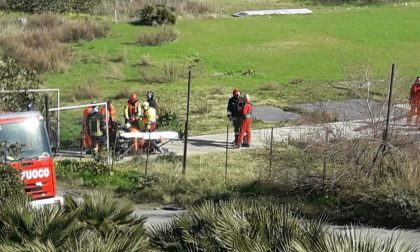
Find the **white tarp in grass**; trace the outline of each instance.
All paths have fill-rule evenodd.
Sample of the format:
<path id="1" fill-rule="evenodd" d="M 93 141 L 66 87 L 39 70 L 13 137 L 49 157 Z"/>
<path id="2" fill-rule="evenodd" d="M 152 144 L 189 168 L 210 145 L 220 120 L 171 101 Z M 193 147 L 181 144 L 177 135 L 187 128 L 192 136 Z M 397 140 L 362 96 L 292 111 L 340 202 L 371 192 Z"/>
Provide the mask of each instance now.
<path id="1" fill-rule="evenodd" d="M 312 14 L 313 12 L 312 10 L 305 8 L 301 8 L 303 9 L 285 9 L 265 10 L 261 10 L 241 11 L 233 14 L 234 17 L 242 17 L 251 16 L 270 15 L 286 15 L 305 14 Z"/>

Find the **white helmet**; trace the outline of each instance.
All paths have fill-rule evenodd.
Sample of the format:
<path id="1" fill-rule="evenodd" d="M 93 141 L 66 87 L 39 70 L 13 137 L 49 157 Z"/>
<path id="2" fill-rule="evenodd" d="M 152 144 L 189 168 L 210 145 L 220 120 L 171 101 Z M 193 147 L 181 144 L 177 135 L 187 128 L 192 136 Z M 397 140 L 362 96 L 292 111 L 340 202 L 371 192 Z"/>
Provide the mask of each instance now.
<path id="1" fill-rule="evenodd" d="M 128 122 L 127 122 L 124 127 L 124 130 L 129 131 L 131 130 L 131 124 Z"/>
<path id="2" fill-rule="evenodd" d="M 148 110 L 150 106 L 148 102 L 146 101 L 144 102 L 143 102 L 142 106 L 144 110 Z"/>

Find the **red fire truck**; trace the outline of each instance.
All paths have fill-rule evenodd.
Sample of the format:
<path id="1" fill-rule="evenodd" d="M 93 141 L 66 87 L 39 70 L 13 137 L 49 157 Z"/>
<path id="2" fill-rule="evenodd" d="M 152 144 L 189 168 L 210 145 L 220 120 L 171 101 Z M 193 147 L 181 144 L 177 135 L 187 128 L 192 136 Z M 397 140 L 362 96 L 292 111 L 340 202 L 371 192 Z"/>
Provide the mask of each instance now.
<path id="1" fill-rule="evenodd" d="M 21 172 L 21 178 L 25 184 L 25 191 L 33 198 L 32 206 L 37 207 L 44 205 L 55 204 L 62 204 L 63 198 L 56 195 L 57 191 L 54 161 L 52 156 L 50 144 L 43 116 L 38 112 L 33 111 L 27 112 L 8 113 L 0 115 L 0 142 L 2 146 L 0 150 L 2 155 L 0 157 L 3 163 L 7 163 Z M 11 150 L 17 149 L 16 152 Z"/>

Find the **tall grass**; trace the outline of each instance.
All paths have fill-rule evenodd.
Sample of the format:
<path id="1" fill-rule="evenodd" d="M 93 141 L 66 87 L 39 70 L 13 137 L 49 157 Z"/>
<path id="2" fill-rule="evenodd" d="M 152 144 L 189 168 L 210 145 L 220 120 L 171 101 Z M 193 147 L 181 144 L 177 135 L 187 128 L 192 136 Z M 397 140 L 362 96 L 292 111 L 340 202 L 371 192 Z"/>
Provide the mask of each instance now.
<path id="1" fill-rule="evenodd" d="M 69 21 L 55 14 L 43 14 L 41 15 L 35 15 L 30 17 L 27 25 L 20 25 L 9 20 L 4 19 L 0 20 L 0 47 L 2 47 L 4 53 L 16 59 L 23 65 L 31 70 L 35 70 L 40 73 L 51 71 L 65 71 L 71 62 L 72 52 L 71 46 L 65 43 L 72 43 L 84 40 L 91 40 L 105 36 L 109 26 L 99 23 L 94 23 L 90 21 Z"/>
<path id="2" fill-rule="evenodd" d="M 164 28 L 160 28 L 157 30 L 152 32 L 142 33 L 138 36 L 138 43 L 143 46 L 158 46 L 163 44 L 172 42 L 176 40 L 178 36 L 178 33 L 172 28 L 162 27 Z"/>

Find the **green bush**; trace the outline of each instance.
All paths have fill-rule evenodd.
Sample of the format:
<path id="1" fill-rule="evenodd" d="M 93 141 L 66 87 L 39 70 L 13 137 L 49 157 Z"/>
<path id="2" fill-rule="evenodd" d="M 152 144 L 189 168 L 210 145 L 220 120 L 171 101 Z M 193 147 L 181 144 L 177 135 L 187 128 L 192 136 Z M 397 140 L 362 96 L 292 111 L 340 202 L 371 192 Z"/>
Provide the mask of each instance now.
<path id="1" fill-rule="evenodd" d="M 134 24 L 146 25 L 151 26 L 158 25 L 171 24 L 175 24 L 176 22 L 176 16 L 174 12 L 174 8 L 170 8 L 164 5 L 154 5 L 148 4 L 141 9 L 138 14 L 137 17 L 138 20 L 133 23 Z"/>
<path id="2" fill-rule="evenodd" d="M 13 11 L 32 13 L 39 13 L 52 12 L 56 13 L 73 12 L 87 13 L 91 12 L 96 5 L 101 1 L 97 0 L 53 0 L 55 1 L 47 0 L 7 0 L 7 6 L 8 10 Z"/>
<path id="3" fill-rule="evenodd" d="M 179 121 L 177 114 L 171 110 L 165 109 L 167 108 L 162 107 L 158 118 L 158 124 L 161 129 L 168 130 L 178 131 L 178 132 L 182 130 L 182 126 Z"/>
<path id="4" fill-rule="evenodd" d="M 40 87 L 41 82 L 34 71 L 29 70 L 19 65 L 17 61 L 7 56 L 2 57 L 4 58 L 0 58 L 0 89 L 5 90 L 13 90 L 36 89 Z M 0 100 L 1 104 L 0 109 L 7 111 L 20 111 L 25 110 L 26 106 L 25 106 L 28 101 L 33 100 L 38 96 L 24 92 L 19 93 L 0 93 Z"/>
<path id="5" fill-rule="evenodd" d="M 267 202 L 253 201 L 238 201 L 236 202 L 225 202 L 218 204 L 207 202 L 200 206 L 190 208 L 185 214 L 177 216 L 169 224 L 153 227 L 151 231 L 151 243 L 161 251 L 276 251 L 309 251 L 313 252 L 338 251 L 357 251 L 361 252 L 380 251 L 416 251 L 416 247 L 410 244 L 398 241 L 398 236 L 376 238 L 372 236 L 349 228 L 343 232 L 331 232 L 328 228 L 324 217 L 317 220 L 311 221 L 300 218 L 298 214 L 287 206 Z"/>
<path id="6" fill-rule="evenodd" d="M 86 195 L 79 201 L 66 196 L 64 207 L 54 206 L 37 209 L 29 207 L 29 202 L 25 199 L 17 199 L 0 205 L 0 251 L 106 251 L 110 252 L 129 251 L 148 251 L 149 243 L 144 226 L 145 218 L 133 215 L 133 204 L 113 199 L 105 195 L 96 194 L 92 195 Z"/>
<path id="7" fill-rule="evenodd" d="M 15 197 L 19 197 L 25 195 L 24 187 L 24 183 L 23 182 L 20 178 L 20 173 L 14 168 L 12 166 L 4 164 L 0 166 L 0 204 L 2 204 L 9 199 Z"/>

